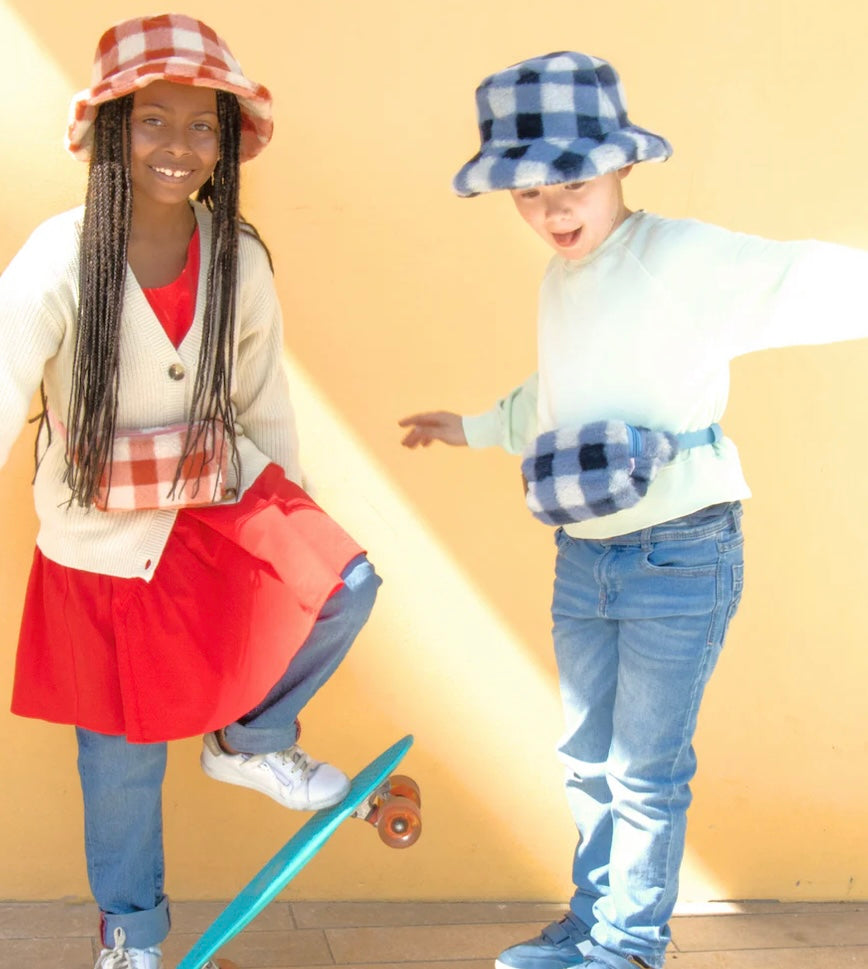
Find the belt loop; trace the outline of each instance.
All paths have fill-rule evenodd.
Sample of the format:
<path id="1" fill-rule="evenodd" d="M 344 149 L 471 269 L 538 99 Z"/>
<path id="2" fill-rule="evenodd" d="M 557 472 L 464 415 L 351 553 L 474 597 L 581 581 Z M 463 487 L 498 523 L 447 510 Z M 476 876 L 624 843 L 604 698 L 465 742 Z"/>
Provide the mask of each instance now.
<path id="1" fill-rule="evenodd" d="M 740 501 L 734 501 L 730 503 L 730 516 L 732 525 L 737 529 L 740 528 L 741 519 L 743 516 L 743 508 Z"/>

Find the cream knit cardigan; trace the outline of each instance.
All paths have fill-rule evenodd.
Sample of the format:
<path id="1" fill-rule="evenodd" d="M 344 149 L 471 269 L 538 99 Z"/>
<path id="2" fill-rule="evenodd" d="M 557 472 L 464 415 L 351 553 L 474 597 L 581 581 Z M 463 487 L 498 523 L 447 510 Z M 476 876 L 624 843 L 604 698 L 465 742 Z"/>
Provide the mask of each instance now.
<path id="1" fill-rule="evenodd" d="M 0 321 L 3 349 L 0 358 L 0 467 L 5 463 L 40 383 L 44 379 L 50 412 L 65 424 L 71 387 L 79 286 L 79 254 L 83 208 L 53 217 L 37 228 L 0 277 Z M 237 328 L 232 394 L 235 410 L 242 481 L 227 481 L 242 494 L 270 461 L 279 464 L 291 479 L 300 481 L 296 428 L 283 366 L 282 317 L 265 251 L 255 239 L 242 233 L 240 244 Z M 40 524 L 37 543 L 47 558 L 69 567 L 116 576 L 151 579 L 177 515 L 170 511 L 101 512 L 69 503 L 70 493 L 62 478 L 65 469 L 63 441 L 55 434 L 41 461 L 34 486 L 35 502 Z M 201 341 L 211 234 L 211 215 L 203 206 L 193 203 L 200 231 L 201 257 L 195 319 L 179 349 L 174 349 L 131 271 L 127 272 L 121 328 L 118 429 L 152 428 L 188 420 Z"/>

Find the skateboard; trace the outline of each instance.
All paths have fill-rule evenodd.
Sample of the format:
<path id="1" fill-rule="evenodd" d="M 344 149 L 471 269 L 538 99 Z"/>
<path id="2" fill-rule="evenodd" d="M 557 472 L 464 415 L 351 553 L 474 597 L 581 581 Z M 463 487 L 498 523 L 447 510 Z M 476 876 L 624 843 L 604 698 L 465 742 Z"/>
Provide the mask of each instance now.
<path id="1" fill-rule="evenodd" d="M 239 969 L 231 960 L 212 958 L 218 949 L 241 932 L 318 852 L 344 820 L 353 816 L 374 825 L 383 843 L 396 848 L 410 847 L 421 834 L 421 799 L 418 786 L 410 777 L 391 774 L 413 743 L 413 737 L 408 735 L 390 747 L 352 779 L 348 795 L 337 805 L 317 811 L 298 831 L 262 868 L 215 919 L 180 962 L 177 969 Z"/>

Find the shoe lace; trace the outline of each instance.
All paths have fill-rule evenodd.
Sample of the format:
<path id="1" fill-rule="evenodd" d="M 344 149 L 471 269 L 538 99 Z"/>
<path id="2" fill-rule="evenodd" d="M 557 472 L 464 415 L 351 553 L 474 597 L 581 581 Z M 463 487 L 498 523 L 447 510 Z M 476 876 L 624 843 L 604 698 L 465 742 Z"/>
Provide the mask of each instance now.
<path id="1" fill-rule="evenodd" d="M 125 946 L 125 931 L 118 926 L 113 933 L 115 945 L 111 950 L 105 950 L 97 964 L 96 969 L 135 969 L 130 952 Z"/>
<path id="2" fill-rule="evenodd" d="M 295 745 L 282 751 L 278 752 L 278 758 L 285 764 L 295 773 L 305 775 L 313 769 L 314 765 L 311 757 L 297 745 Z"/>
<path id="3" fill-rule="evenodd" d="M 292 787 L 304 781 L 319 765 L 304 751 L 297 744 L 285 749 L 263 756 L 263 760 L 282 783 Z"/>

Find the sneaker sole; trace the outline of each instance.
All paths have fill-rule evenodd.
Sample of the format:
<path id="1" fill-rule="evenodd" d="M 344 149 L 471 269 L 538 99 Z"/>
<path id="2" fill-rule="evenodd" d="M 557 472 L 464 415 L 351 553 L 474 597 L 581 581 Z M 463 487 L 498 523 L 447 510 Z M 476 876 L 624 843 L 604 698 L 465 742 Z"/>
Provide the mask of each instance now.
<path id="1" fill-rule="evenodd" d="M 533 956 L 528 957 L 524 963 L 525 967 L 529 966 L 533 969 L 537 969 L 541 966 L 546 966 L 550 969 L 581 969 L 585 964 L 585 959 L 583 954 L 579 953 L 579 961 L 575 962 L 565 963 L 560 961 L 556 962 L 551 957 Z M 516 965 L 514 965 L 504 962 L 498 957 L 495 962 L 495 969 L 517 969 Z"/>
<path id="2" fill-rule="evenodd" d="M 495 969 L 516 969 L 516 967 L 503 962 L 498 959 L 495 962 Z M 580 962 L 573 963 L 572 966 L 562 966 L 561 969 L 580 969 L 585 963 L 584 959 Z"/>

